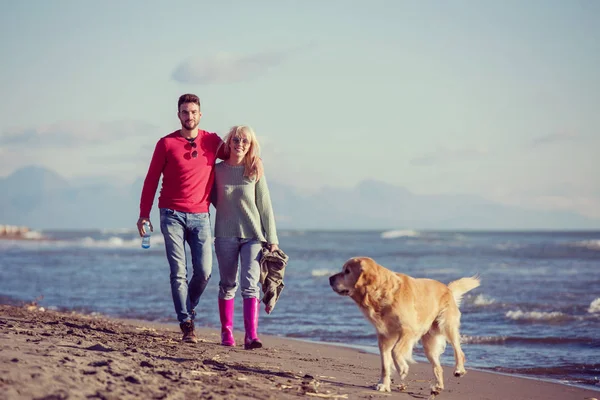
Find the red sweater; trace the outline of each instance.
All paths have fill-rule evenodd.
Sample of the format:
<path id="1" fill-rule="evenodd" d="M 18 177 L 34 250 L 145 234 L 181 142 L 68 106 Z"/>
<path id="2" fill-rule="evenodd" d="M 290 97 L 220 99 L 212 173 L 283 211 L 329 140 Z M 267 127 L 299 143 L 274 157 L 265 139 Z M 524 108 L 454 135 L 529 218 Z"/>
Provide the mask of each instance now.
<path id="1" fill-rule="evenodd" d="M 214 178 L 214 166 L 217 157 L 224 158 L 225 151 L 224 146 L 220 146 L 223 142 L 217 134 L 200 130 L 195 140 L 197 147 L 193 149 L 186 139 L 181 136 L 178 130 L 158 140 L 156 145 L 144 183 L 141 196 L 140 207 L 140 217 L 149 218 L 161 174 L 163 178 L 158 204 L 159 208 L 167 208 L 182 212 L 197 213 L 208 213 L 210 201 L 210 191 L 212 187 Z M 195 158 L 190 157 L 195 149 L 199 155 Z"/>

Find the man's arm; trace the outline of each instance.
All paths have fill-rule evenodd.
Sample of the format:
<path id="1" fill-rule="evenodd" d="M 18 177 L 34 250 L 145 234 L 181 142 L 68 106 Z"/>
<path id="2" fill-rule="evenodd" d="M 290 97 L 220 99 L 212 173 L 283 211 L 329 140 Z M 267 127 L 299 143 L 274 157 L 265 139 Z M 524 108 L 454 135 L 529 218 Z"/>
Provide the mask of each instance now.
<path id="1" fill-rule="evenodd" d="M 218 141 L 216 153 L 216 157 L 222 159 L 222 160 L 226 160 L 228 159 L 230 155 L 230 151 L 229 146 L 228 147 L 224 141 L 217 135 Z"/>
<path id="2" fill-rule="evenodd" d="M 161 139 L 156 145 L 144 183 L 141 195 L 140 206 L 140 214 L 137 223 L 138 231 L 142 237 L 145 233 L 144 224 L 146 221 L 150 223 L 150 230 L 153 231 L 153 227 L 150 221 L 150 214 L 160 178 L 166 163 L 166 156 L 165 141 Z"/>

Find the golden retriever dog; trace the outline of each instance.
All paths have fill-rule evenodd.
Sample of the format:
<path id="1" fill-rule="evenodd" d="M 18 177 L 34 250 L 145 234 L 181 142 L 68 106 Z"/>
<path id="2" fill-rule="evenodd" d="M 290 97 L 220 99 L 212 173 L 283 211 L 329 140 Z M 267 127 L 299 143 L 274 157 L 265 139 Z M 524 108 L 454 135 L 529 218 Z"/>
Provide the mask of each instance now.
<path id="1" fill-rule="evenodd" d="M 405 391 L 406 387 L 404 382 L 409 370 L 408 362 L 414 362 L 412 358 L 413 348 L 420 338 L 427 358 L 432 365 L 436 382 L 431 387 L 431 393 L 437 395 L 444 389 L 443 372 L 439 359 L 449 340 L 454 350 L 455 366 L 454 375 L 460 377 L 466 373 L 464 366 L 465 357 L 460 345 L 459 327 L 461 314 L 459 308 L 463 294 L 481 285 L 478 276 L 463 278 L 452 282 L 447 285 L 431 279 L 416 279 L 406 275 L 394 272 L 379 265 L 372 258 L 362 257 L 355 257 L 346 261 L 341 272 L 329 277 L 330 285 L 335 292 L 352 298 L 366 317 L 376 328 L 381 360 L 381 376 L 375 390 L 390 392 L 392 360 L 400 376 L 400 388 Z"/>

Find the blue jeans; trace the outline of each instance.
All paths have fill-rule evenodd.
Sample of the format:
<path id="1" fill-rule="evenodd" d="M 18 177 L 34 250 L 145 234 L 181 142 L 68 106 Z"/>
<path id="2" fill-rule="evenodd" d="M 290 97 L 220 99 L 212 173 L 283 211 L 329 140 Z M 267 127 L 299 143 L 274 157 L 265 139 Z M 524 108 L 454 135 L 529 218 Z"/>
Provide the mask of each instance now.
<path id="1" fill-rule="evenodd" d="M 241 263 L 241 271 L 240 275 L 241 287 L 241 293 L 243 298 L 260 298 L 259 279 L 260 281 L 260 262 L 262 242 L 254 239 L 246 239 L 234 237 L 215 237 L 215 250 L 218 261 L 220 274 L 219 291 L 219 298 L 227 300 L 234 298 L 238 283 L 239 259 Z"/>
<path id="2" fill-rule="evenodd" d="M 187 213 L 168 209 L 160 208 L 160 226 L 164 239 L 167 259 L 170 267 L 170 284 L 175 311 L 179 323 L 195 319 L 195 310 L 200 298 L 206 287 L 211 276 L 212 266 L 212 239 L 209 213 Z M 192 261 L 192 276 L 188 285 L 187 274 L 187 264 L 185 246 L 186 240 L 190 248 Z"/>

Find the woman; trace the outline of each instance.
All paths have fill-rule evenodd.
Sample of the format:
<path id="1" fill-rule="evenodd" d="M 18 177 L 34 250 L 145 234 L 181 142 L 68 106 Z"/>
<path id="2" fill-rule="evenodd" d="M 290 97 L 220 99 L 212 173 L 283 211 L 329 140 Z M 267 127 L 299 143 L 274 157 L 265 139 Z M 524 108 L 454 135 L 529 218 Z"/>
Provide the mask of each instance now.
<path id="1" fill-rule="evenodd" d="M 215 181 L 212 194 L 216 210 L 215 227 L 215 250 L 218 261 L 220 274 L 219 293 L 219 309 L 221 324 L 221 344 L 225 346 L 236 346 L 233 334 L 234 300 L 235 294 L 239 281 L 243 300 L 243 308 L 245 331 L 244 348 L 249 349 L 261 348 L 262 344 L 257 335 L 260 291 L 259 287 L 261 250 L 264 245 L 271 251 L 278 250 L 278 241 L 274 217 L 268 188 L 259 154 L 261 149 L 253 131 L 249 126 L 233 126 L 224 140 L 230 151 L 229 159 L 220 163 L 215 166 Z M 240 270 L 240 278 L 238 281 L 238 270 Z"/>

